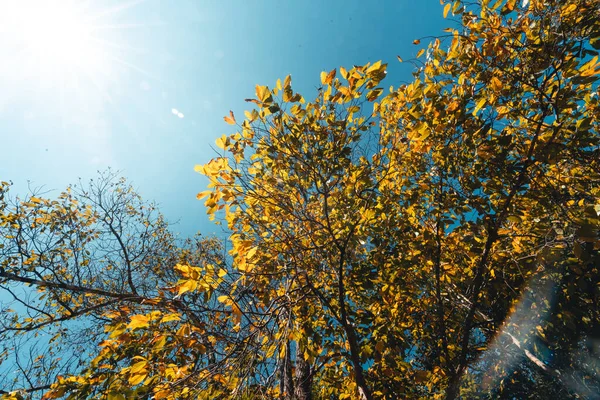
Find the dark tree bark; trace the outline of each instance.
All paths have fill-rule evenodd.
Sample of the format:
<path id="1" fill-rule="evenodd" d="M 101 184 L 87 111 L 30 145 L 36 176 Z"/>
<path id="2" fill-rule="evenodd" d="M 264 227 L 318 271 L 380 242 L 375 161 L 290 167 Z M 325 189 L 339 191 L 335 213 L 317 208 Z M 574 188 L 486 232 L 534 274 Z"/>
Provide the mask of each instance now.
<path id="1" fill-rule="evenodd" d="M 312 370 L 310 364 L 305 360 L 302 346 L 298 343 L 296 350 L 296 358 L 295 381 L 296 379 L 295 396 L 295 400 L 312 400 Z"/>

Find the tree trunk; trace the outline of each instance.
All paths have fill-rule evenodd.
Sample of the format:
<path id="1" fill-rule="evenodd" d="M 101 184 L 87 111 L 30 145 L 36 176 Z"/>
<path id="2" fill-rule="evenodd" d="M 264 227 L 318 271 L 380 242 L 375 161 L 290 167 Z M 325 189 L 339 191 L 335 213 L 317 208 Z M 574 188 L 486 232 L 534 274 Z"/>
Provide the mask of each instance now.
<path id="1" fill-rule="evenodd" d="M 459 394 L 461 378 L 462 378 L 462 372 L 458 371 L 456 373 L 451 376 L 448 386 L 446 390 L 445 400 L 452 400 L 456 399 Z"/>
<path id="2" fill-rule="evenodd" d="M 282 388 L 281 393 L 283 400 L 294 400 L 294 385 L 292 373 L 291 357 L 290 352 L 290 342 L 287 340 L 286 345 L 285 355 L 281 367 L 281 384 Z"/>
<path id="3" fill-rule="evenodd" d="M 359 355 L 360 354 L 358 342 L 354 329 L 347 321 L 344 326 L 348 339 L 350 350 L 350 355 L 353 366 L 354 376 L 358 389 L 360 400 L 372 400 L 372 396 L 369 388 L 366 382 L 363 369 Z"/>
<path id="4" fill-rule="evenodd" d="M 312 373 L 310 364 L 305 360 L 303 347 L 298 342 L 296 352 L 296 363 L 295 376 L 296 380 L 295 385 L 295 400 L 312 400 Z"/>

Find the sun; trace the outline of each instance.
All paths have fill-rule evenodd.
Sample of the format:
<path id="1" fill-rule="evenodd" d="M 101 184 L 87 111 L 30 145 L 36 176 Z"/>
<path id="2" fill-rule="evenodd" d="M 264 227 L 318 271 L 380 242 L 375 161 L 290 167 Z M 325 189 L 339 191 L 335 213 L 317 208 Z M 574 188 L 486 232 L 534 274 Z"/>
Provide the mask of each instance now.
<path id="1" fill-rule="evenodd" d="M 94 69 L 104 62 L 101 49 L 94 45 L 93 27 L 84 15 L 79 14 L 75 6 L 58 2 L 51 6 L 43 4 L 23 19 L 22 31 L 25 51 L 28 51 L 42 63 L 49 66 L 68 68 L 73 67 L 87 69 Z"/>
<path id="2" fill-rule="evenodd" d="M 158 76 L 147 70 L 153 68 L 154 46 L 147 38 L 153 36 L 156 23 L 143 19 L 146 0 L 0 0 L 0 124 L 5 132 L 19 128 L 21 138 L 25 137 L 33 143 L 44 142 L 46 147 L 70 148 L 89 155 L 89 160 L 111 160 L 111 124 L 135 125 L 124 111 L 122 104 L 136 104 L 138 93 L 136 83 L 148 80 L 148 86 L 154 83 L 153 77 Z"/>
<path id="3" fill-rule="evenodd" d="M 8 24 L 8 35 L 14 55 L 26 72 L 48 80 L 63 81 L 69 77 L 76 78 L 81 75 L 92 77 L 110 74 L 111 55 L 101 41 L 93 15 L 87 7 L 90 3 L 85 1 L 65 0 L 50 1 L 18 0 L 5 3 L 3 12 Z"/>

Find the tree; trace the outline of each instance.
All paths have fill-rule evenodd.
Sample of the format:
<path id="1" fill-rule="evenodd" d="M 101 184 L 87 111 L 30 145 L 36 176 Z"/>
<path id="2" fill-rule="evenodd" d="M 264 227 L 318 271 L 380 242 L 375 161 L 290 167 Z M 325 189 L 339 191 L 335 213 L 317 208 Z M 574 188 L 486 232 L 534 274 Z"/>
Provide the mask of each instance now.
<path id="1" fill-rule="evenodd" d="M 9 197 L 9 183 L 3 182 L 0 188 L 0 288 L 3 292 L 0 332 L 2 340 L 2 380 L 0 388 L 3 394 L 46 393 L 45 398 L 52 398 L 71 392 L 71 398 L 98 393 L 132 396 L 144 393 L 145 387 L 134 388 L 145 370 L 139 363 L 141 351 L 135 347 L 148 337 L 142 334 L 138 344 L 133 342 L 137 329 L 148 326 L 155 320 L 153 350 L 169 354 L 162 360 L 178 361 L 179 367 L 165 372 L 183 377 L 187 368 L 181 360 L 194 355 L 189 348 L 187 352 L 172 350 L 177 346 L 189 345 L 189 332 L 206 324 L 209 306 L 199 299 L 205 294 L 185 293 L 194 285 L 184 278 L 193 275 L 201 268 L 214 274 L 212 281 L 207 275 L 201 284 L 209 288 L 217 285 L 224 273 L 221 245 L 214 239 L 198 237 L 181 242 L 175 237 L 154 204 L 144 202 L 123 179 L 108 171 L 89 183 L 72 185 L 55 200 L 49 200 L 37 189 L 23 199 Z M 207 365 L 215 365 L 217 357 L 195 355 Z M 114 367 L 120 373 L 121 381 L 109 374 Z M 157 339 L 160 329 L 174 330 Z M 197 344 L 206 353 L 211 343 Z M 121 342 L 123 353 L 116 351 Z M 218 325 L 211 325 L 210 329 L 218 329 Z M 101 359 L 107 364 L 98 365 Z"/>
<path id="2" fill-rule="evenodd" d="M 600 386 L 592 343 L 598 336 L 599 316 L 590 306 L 598 301 L 598 234 L 600 209 L 598 107 L 600 4 L 596 1 L 530 1 L 519 4 L 512 0 L 480 3 L 447 2 L 443 13 L 457 16 L 461 25 L 419 52 L 426 57 L 415 74 L 415 80 L 385 94 L 379 85 L 386 72 L 381 62 L 321 73 L 321 88 L 313 102 L 292 91 L 290 77 L 272 89 L 260 85 L 256 89 L 255 110 L 248 112 L 239 132 L 216 140 L 225 153 L 198 170 L 211 179 L 211 190 L 201 193 L 212 216 L 222 211 L 231 232 L 233 267 L 242 272 L 242 281 L 252 286 L 267 309 L 280 304 L 275 346 L 282 364 L 295 363 L 297 373 L 307 361 L 312 393 L 318 397 L 361 398 L 431 397 L 451 399 L 488 391 L 491 397 L 530 392 L 533 385 L 543 387 L 549 395 L 592 395 Z M 281 370 L 282 390 L 289 395 L 302 379 L 292 382 L 290 368 Z M 499 362 L 503 352 L 515 353 L 510 364 Z M 225 120 L 237 124 L 232 112 Z"/>
<path id="3" fill-rule="evenodd" d="M 2 234 L 1 255 L 3 300 L 10 299 L 3 309 L 2 334 L 6 340 L 5 357 L 14 356 L 12 366 L 17 368 L 14 383 L 31 390 L 48 388 L 57 373 L 68 373 L 88 356 L 103 324 L 102 314 L 121 302 L 138 303 L 152 291 L 166 275 L 161 269 L 161 264 L 174 256 L 174 240 L 161 216 L 157 214 L 152 204 L 146 204 L 122 181 L 117 181 L 109 171 L 87 187 L 81 183 L 70 188 L 53 201 L 44 198 L 35 190 L 23 200 L 7 198 L 9 185 L 3 182 L 1 225 Z M 57 362 L 57 353 L 65 353 L 65 346 L 73 348 L 73 359 Z M 70 325 L 73 329 L 65 329 L 65 322 L 84 317 L 85 324 Z M 24 350 L 29 350 L 30 360 L 21 360 Z M 48 344 L 41 344 L 40 334 Z"/>

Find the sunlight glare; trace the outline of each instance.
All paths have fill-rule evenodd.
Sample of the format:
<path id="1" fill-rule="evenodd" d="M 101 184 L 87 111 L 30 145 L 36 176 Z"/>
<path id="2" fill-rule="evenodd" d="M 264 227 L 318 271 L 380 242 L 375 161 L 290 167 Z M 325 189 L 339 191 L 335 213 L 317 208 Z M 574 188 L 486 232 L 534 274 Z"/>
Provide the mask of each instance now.
<path id="1" fill-rule="evenodd" d="M 85 6 L 86 2 L 80 2 L 67 0 L 48 2 L 43 2 L 31 0 L 9 2 L 7 15 L 10 19 L 10 25 L 9 32 L 18 53 L 24 64 L 33 69 L 38 77 L 43 77 L 54 80 L 62 80 L 74 74 L 78 75 L 83 74 L 90 76 L 95 76 L 100 73 L 108 75 L 110 64 L 105 49 L 98 42 L 94 35 L 95 31 L 91 16 L 86 14 Z"/>

